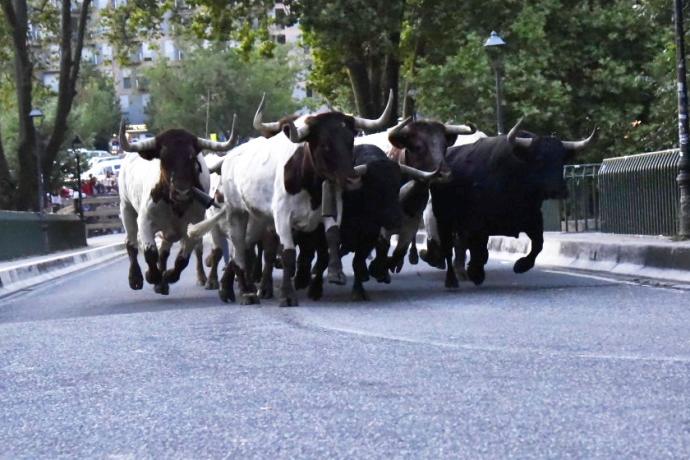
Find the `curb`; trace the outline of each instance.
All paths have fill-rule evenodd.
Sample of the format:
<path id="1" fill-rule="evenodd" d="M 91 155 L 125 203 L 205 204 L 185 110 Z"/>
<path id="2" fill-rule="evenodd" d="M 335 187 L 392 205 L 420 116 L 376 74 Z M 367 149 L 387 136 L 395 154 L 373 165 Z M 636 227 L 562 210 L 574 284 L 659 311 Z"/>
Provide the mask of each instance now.
<path id="1" fill-rule="evenodd" d="M 537 258 L 536 266 L 552 266 L 617 274 L 682 282 L 690 282 L 690 247 L 685 246 L 637 244 L 621 242 L 617 244 L 577 240 L 565 241 L 557 241 L 545 239 L 543 250 Z M 492 255 L 515 260 L 529 252 L 531 242 L 524 235 L 517 239 L 508 237 L 490 237 L 488 247 Z"/>
<path id="2" fill-rule="evenodd" d="M 536 266 L 545 267 L 555 267 L 609 273 L 621 275 L 686 283 L 690 283 L 690 246 L 676 246 L 672 244 L 645 244 L 625 242 L 611 243 L 580 240 L 558 240 L 550 239 L 546 236 L 543 249 L 536 261 Z M 488 248 L 492 257 L 510 260 L 515 260 L 529 253 L 531 242 L 524 234 L 517 238 L 498 236 L 489 237 Z M 426 247 L 426 232 L 421 231 L 416 234 L 417 247 Z"/>
<path id="3" fill-rule="evenodd" d="M 122 255 L 126 245 L 122 242 L 62 255 L 5 269 L 0 271 L 0 298 L 45 282 L 61 276 L 111 260 Z"/>

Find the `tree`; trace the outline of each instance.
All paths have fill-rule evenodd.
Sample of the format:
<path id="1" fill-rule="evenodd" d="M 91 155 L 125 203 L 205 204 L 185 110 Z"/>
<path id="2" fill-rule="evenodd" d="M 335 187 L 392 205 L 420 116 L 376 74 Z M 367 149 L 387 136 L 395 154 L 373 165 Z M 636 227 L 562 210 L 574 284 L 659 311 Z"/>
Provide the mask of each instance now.
<path id="1" fill-rule="evenodd" d="M 206 125 L 207 97 L 211 96 L 209 108 L 209 131 L 214 132 L 230 130 L 233 112 L 238 115 L 238 131 L 242 136 L 255 134 L 252 127 L 253 116 L 264 91 L 267 99 L 265 119 L 279 118 L 294 111 L 297 107 L 291 96 L 299 68 L 289 59 L 285 50 L 276 52 L 274 57 L 269 59 L 253 54 L 246 60 L 241 51 L 222 47 L 211 49 L 198 48 L 185 54 L 187 58 L 176 65 L 162 61 L 147 72 L 151 97 L 148 108 L 152 128 L 158 131 L 174 127 L 183 127 L 201 136 L 205 135 Z"/>
<path id="2" fill-rule="evenodd" d="M 34 57 L 31 52 L 31 44 L 30 23 L 34 32 L 38 23 L 43 27 L 48 36 L 51 32 L 51 25 L 46 22 L 49 17 L 45 10 L 49 5 L 49 1 L 34 5 L 25 0 L 0 0 L 4 21 L 4 28 L 11 37 L 11 45 L 14 58 L 14 78 L 15 82 L 18 120 L 18 163 L 17 180 L 18 184 L 16 204 L 17 208 L 23 210 L 35 208 L 37 183 L 36 178 L 37 161 L 36 156 L 36 133 L 29 114 L 32 108 L 34 84 Z M 76 84 L 79 74 L 81 56 L 91 0 L 83 0 L 78 10 L 78 19 L 74 21 L 72 13 L 72 2 L 68 0 L 60 0 L 60 9 L 56 16 L 59 18 L 59 36 L 58 41 L 60 50 L 59 73 L 59 86 L 56 111 L 46 146 L 42 151 L 41 168 L 45 177 L 50 177 L 53 165 L 63 142 L 67 126 L 67 120 L 76 92 Z M 76 21 L 77 31 L 72 29 Z"/>

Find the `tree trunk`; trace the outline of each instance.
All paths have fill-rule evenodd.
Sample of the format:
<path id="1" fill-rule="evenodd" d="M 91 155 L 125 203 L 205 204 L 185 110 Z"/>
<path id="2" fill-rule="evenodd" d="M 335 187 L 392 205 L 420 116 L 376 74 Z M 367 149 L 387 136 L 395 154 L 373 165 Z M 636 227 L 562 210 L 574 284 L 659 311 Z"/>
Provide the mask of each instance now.
<path id="1" fill-rule="evenodd" d="M 370 83 L 366 65 L 362 62 L 360 58 L 353 58 L 347 62 L 346 66 L 348 71 L 357 108 L 357 115 L 364 117 L 371 118 L 375 110 L 371 102 L 370 93 Z"/>
<path id="2" fill-rule="evenodd" d="M 17 176 L 18 185 L 17 189 L 16 208 L 20 210 L 26 210 L 37 209 L 37 184 L 36 175 L 37 165 L 35 153 L 35 130 L 31 119 L 29 115 L 31 110 L 33 66 L 29 56 L 29 52 L 27 40 L 28 24 L 27 4 L 26 0 L 0 0 L 0 3 L 12 36 L 14 55 L 14 63 L 19 129 L 18 156 L 19 170 Z"/>
<path id="3" fill-rule="evenodd" d="M 0 210 L 5 209 L 14 209 L 14 185 L 4 151 L 1 133 L 0 134 Z"/>
<path id="4" fill-rule="evenodd" d="M 67 121 L 76 92 L 76 84 L 78 79 L 85 32 L 91 0 L 83 0 L 80 12 L 78 28 L 73 51 L 72 44 L 73 35 L 72 31 L 71 0 L 62 0 L 61 19 L 61 41 L 60 76 L 57 105 L 53 130 L 43 154 L 42 165 L 44 177 L 51 177 L 54 164 L 64 140 L 67 129 Z"/>

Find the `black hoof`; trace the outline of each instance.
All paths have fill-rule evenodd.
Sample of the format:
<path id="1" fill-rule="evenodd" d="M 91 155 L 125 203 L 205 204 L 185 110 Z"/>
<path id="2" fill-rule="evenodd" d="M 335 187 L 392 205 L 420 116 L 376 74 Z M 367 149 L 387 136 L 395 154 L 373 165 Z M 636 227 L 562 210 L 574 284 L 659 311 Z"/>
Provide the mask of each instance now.
<path id="1" fill-rule="evenodd" d="M 451 289 L 455 289 L 459 287 L 459 283 L 457 278 L 454 276 L 447 276 L 445 282 L 445 287 Z"/>
<path id="2" fill-rule="evenodd" d="M 345 285 L 347 281 L 346 275 L 343 273 L 342 269 L 338 270 L 333 270 L 329 269 L 328 272 L 327 279 L 329 283 L 339 285 Z"/>
<path id="3" fill-rule="evenodd" d="M 289 307 L 298 306 L 299 304 L 297 298 L 293 296 L 288 296 L 286 297 L 282 297 L 280 301 L 280 307 Z"/>
<path id="4" fill-rule="evenodd" d="M 299 270 L 297 274 L 294 279 L 295 289 L 299 290 L 308 287 L 310 280 L 311 276 L 310 271 Z"/>
<path id="5" fill-rule="evenodd" d="M 389 260 L 389 264 L 388 264 L 390 272 L 397 273 L 399 273 L 404 265 L 404 257 L 402 256 L 392 256 Z"/>
<path id="6" fill-rule="evenodd" d="M 157 270 L 152 272 L 151 270 L 147 270 L 145 274 L 145 276 L 147 283 L 155 285 L 160 284 L 161 280 L 162 282 L 162 277 L 161 272 Z"/>
<path id="7" fill-rule="evenodd" d="M 164 295 L 169 295 L 169 284 L 164 282 L 159 283 L 154 286 L 154 291 L 159 294 Z"/>
<path id="8" fill-rule="evenodd" d="M 485 272 L 483 267 L 475 267 L 470 264 L 467 270 L 467 275 L 470 280 L 476 285 L 480 285 L 484 282 L 485 276 Z"/>
<path id="9" fill-rule="evenodd" d="M 219 284 L 218 279 L 212 278 L 208 278 L 205 285 L 205 289 L 208 290 L 215 290 L 219 289 Z"/>
<path id="10" fill-rule="evenodd" d="M 534 262 L 526 257 L 524 257 L 517 260 L 514 265 L 513 269 L 515 273 L 519 274 L 524 273 L 534 267 Z"/>
<path id="11" fill-rule="evenodd" d="M 319 300 L 323 295 L 323 287 L 322 282 L 318 282 L 312 281 L 309 286 L 308 293 L 308 297 L 312 300 Z"/>
<path id="12" fill-rule="evenodd" d="M 418 264 L 419 260 L 419 257 L 417 251 L 410 251 L 408 255 L 408 260 L 410 264 L 414 265 Z"/>
<path id="13" fill-rule="evenodd" d="M 130 288 L 134 290 L 140 290 L 143 288 L 144 280 L 141 271 L 140 267 L 136 267 L 130 270 L 129 277 L 128 279 Z"/>
<path id="14" fill-rule="evenodd" d="M 202 278 L 202 276 L 198 276 L 197 279 L 197 285 L 200 286 L 205 287 L 208 282 L 208 278 L 204 275 Z"/>
<path id="15" fill-rule="evenodd" d="M 172 284 L 177 282 L 180 278 L 180 273 L 179 273 L 174 270 L 166 270 L 163 275 L 163 279 L 168 283 Z"/>
<path id="16" fill-rule="evenodd" d="M 356 302 L 367 301 L 369 300 L 369 297 L 364 289 L 362 288 L 357 289 L 353 288 L 351 295 L 351 300 Z"/>
<path id="17" fill-rule="evenodd" d="M 239 304 L 242 305 L 249 305 L 260 304 L 260 301 L 258 297 L 255 293 L 245 293 L 240 295 L 239 300 Z"/>
<path id="18" fill-rule="evenodd" d="M 236 298 L 235 297 L 234 289 L 230 288 L 232 289 L 219 289 L 219 292 L 218 290 L 220 300 L 224 302 L 224 303 L 235 302 Z"/>
<path id="19" fill-rule="evenodd" d="M 259 297 L 262 299 L 273 299 L 274 295 L 272 287 L 261 287 L 259 290 Z"/>

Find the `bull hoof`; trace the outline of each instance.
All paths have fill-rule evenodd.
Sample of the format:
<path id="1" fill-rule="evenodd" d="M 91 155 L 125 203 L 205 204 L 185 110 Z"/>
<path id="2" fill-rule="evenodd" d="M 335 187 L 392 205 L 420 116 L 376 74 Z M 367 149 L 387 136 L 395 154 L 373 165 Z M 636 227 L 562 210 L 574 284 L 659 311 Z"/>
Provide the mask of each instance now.
<path id="1" fill-rule="evenodd" d="M 161 271 L 156 270 L 152 272 L 151 270 L 147 270 L 145 274 L 145 276 L 147 283 L 155 285 L 159 284 L 162 280 L 162 276 L 160 272 Z"/>
<path id="2" fill-rule="evenodd" d="M 347 281 L 347 277 L 342 270 L 333 270 L 329 269 L 328 272 L 327 279 L 329 283 L 339 285 L 345 285 Z"/>
<path id="3" fill-rule="evenodd" d="M 197 277 L 197 285 L 205 287 L 208 281 L 208 278 L 204 275 L 199 274 Z"/>
<path id="4" fill-rule="evenodd" d="M 161 283 L 155 285 L 154 287 L 154 291 L 159 294 L 164 295 L 169 295 L 169 284 L 165 282 L 161 282 Z"/>
<path id="5" fill-rule="evenodd" d="M 172 284 L 177 282 L 180 278 L 180 273 L 174 270 L 166 270 L 163 275 L 163 280 L 168 283 Z"/>
<path id="6" fill-rule="evenodd" d="M 517 260 L 514 265 L 513 269 L 515 273 L 519 274 L 524 273 L 534 267 L 534 261 L 526 257 L 524 257 Z"/>
<path id="7" fill-rule="evenodd" d="M 256 293 L 244 293 L 240 295 L 239 300 L 239 304 L 242 305 L 251 305 L 260 304 L 260 301 Z"/>
<path id="8" fill-rule="evenodd" d="M 456 289 L 459 287 L 459 283 L 457 277 L 453 274 L 449 275 L 447 274 L 445 281 L 445 287 L 449 289 Z"/>
<path id="9" fill-rule="evenodd" d="M 306 271 L 302 270 L 298 270 L 298 272 L 294 279 L 295 289 L 299 290 L 308 287 L 310 281 L 311 275 L 309 270 Z"/>
<path id="10" fill-rule="evenodd" d="M 466 271 L 464 267 L 460 267 L 456 266 L 455 268 L 455 272 L 457 277 L 460 281 L 468 281 L 468 276 Z"/>
<path id="11" fill-rule="evenodd" d="M 418 264 L 419 260 L 418 252 L 415 250 L 411 250 L 408 255 L 408 260 L 410 264 L 414 265 Z"/>
<path id="12" fill-rule="evenodd" d="M 446 266 L 445 261 L 442 257 L 434 257 L 433 251 L 428 251 L 425 249 L 421 249 L 419 252 L 419 257 L 430 266 L 438 269 L 445 270 Z"/>
<path id="13" fill-rule="evenodd" d="M 368 301 L 369 297 L 363 287 L 355 288 L 353 286 L 353 289 L 351 295 L 351 300 L 357 302 Z"/>
<path id="14" fill-rule="evenodd" d="M 205 258 L 204 263 L 206 267 L 211 268 L 213 265 L 213 257 L 212 253 Z"/>
<path id="15" fill-rule="evenodd" d="M 219 282 L 217 278 L 208 278 L 205 285 L 205 289 L 208 290 L 215 290 L 219 289 Z"/>
<path id="16" fill-rule="evenodd" d="M 387 269 L 379 258 L 375 258 L 370 264 L 368 270 L 370 275 L 379 283 L 383 282 L 390 283 L 390 275 Z"/>
<path id="17" fill-rule="evenodd" d="M 323 286 L 322 281 L 318 281 L 312 280 L 309 286 L 308 293 L 308 297 L 312 300 L 319 300 L 323 295 Z"/>
<path id="18" fill-rule="evenodd" d="M 134 290 L 142 290 L 144 282 L 141 270 L 138 266 L 136 267 L 130 268 L 129 276 L 128 279 L 130 288 Z"/>
<path id="19" fill-rule="evenodd" d="M 299 304 L 296 296 L 292 295 L 294 296 L 285 296 L 280 299 L 280 307 L 291 307 L 298 306 Z"/>
<path id="20" fill-rule="evenodd" d="M 219 289 L 218 293 L 219 295 L 220 300 L 225 303 L 234 302 L 235 302 L 235 295 L 234 290 L 235 289 L 232 288 L 228 289 Z"/>
<path id="21" fill-rule="evenodd" d="M 400 256 L 393 255 L 389 260 L 389 268 L 390 272 L 397 273 L 399 273 L 404 265 L 404 258 L 402 255 Z"/>
<path id="22" fill-rule="evenodd" d="M 273 299 L 274 295 L 272 286 L 263 286 L 265 287 L 260 287 L 258 294 L 261 299 Z"/>
<path id="23" fill-rule="evenodd" d="M 484 268 L 480 266 L 476 267 L 470 264 L 467 270 L 467 275 L 470 280 L 476 285 L 480 285 L 484 282 L 485 276 L 485 272 Z"/>

